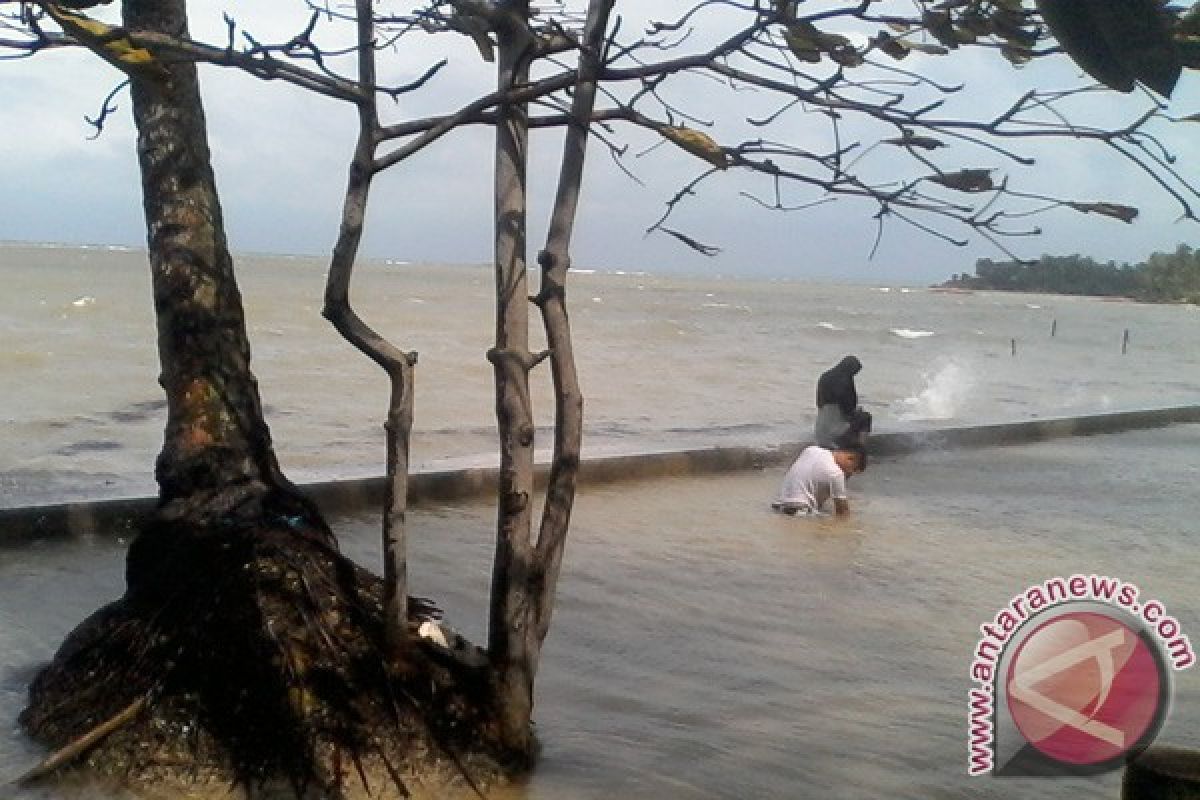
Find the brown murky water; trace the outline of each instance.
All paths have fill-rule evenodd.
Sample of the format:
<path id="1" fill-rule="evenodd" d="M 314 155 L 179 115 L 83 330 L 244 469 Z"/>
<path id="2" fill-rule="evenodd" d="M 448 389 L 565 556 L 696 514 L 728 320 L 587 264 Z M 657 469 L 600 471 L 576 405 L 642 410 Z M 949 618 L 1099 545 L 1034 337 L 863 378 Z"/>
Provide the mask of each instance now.
<path id="1" fill-rule="evenodd" d="M 857 387 L 879 430 L 934 424 L 991 421 L 1193 403 L 1200 392 L 1200 307 L 1105 302 L 1092 298 L 990 293 L 946 294 L 915 288 L 580 271 L 571 277 L 571 317 L 586 408 L 585 455 L 730 444 L 773 444 L 797 440 L 811 430 L 816 377 L 847 353 L 857 353 L 864 365 Z M 0 245 L 0 276 L 11 290 L 0 295 L 0 506 L 153 493 L 152 469 L 165 423 L 145 254 L 135 251 Z M 320 259 L 240 256 L 238 262 L 256 371 L 281 462 L 295 481 L 382 473 L 386 382 L 377 368 L 347 345 L 319 315 L 325 265 Z M 496 451 L 492 367 L 484 358 L 493 336 L 493 278 L 484 267 L 367 263 L 358 272 L 355 295 L 363 316 L 404 348 L 419 351 L 412 455 L 415 466 L 443 465 L 446 459 L 494 460 Z M 550 442 L 549 377 L 539 370 L 532 390 L 540 445 Z M 1124 329 L 1131 330 L 1129 354 L 1119 352 Z"/>
<path id="2" fill-rule="evenodd" d="M 577 504 L 557 609 L 538 680 L 536 719 L 545 748 L 538 771 L 511 797 L 532 800 L 639 798 L 1113 798 L 1118 796 L 1118 775 L 1056 781 L 967 777 L 966 702 L 968 667 L 979 630 L 1014 593 L 1054 575 L 1097 572 L 1133 582 L 1165 605 L 1200 643 L 1200 607 L 1195 590 L 1197 521 L 1200 517 L 1200 426 L 1189 426 L 973 451 L 930 452 L 877 463 L 852 482 L 852 517 L 795 520 L 766 510 L 781 474 L 754 472 L 587 488 Z M 14 723 L 32 667 L 48 657 L 71 625 L 121 590 L 122 543 L 89 539 L 5 549 L 0 554 L 0 782 L 9 781 L 35 760 L 38 752 L 16 732 Z M 494 511 L 485 503 L 421 509 L 411 515 L 413 591 L 438 599 L 451 622 L 475 639 L 483 638 Z M 1175 673 L 1174 708 L 1158 741 L 1200 747 L 1200 669 Z M 377 515 L 365 512 L 336 520 L 345 550 L 367 564 L 377 561 Z M 22 800 L 53 795 L 5 790 L 4 795 Z"/>

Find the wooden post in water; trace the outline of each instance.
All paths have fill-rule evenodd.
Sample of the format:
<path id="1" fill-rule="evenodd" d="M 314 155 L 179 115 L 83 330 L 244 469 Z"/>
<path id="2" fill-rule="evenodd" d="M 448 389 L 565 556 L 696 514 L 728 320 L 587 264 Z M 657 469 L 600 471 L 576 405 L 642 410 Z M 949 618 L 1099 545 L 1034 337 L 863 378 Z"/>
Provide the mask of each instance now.
<path id="1" fill-rule="evenodd" d="M 1057 318 L 1052 321 L 1051 333 L 1050 334 L 1052 338 L 1055 337 L 1057 328 Z"/>
<path id="2" fill-rule="evenodd" d="M 1129 341 L 1129 328 L 1124 329 L 1121 349 L 1122 355 L 1126 355 Z"/>
<path id="3" fill-rule="evenodd" d="M 1011 344 L 1011 354 L 1014 358 L 1017 352 L 1016 341 L 1017 339 L 1013 338 L 1010 340 Z"/>

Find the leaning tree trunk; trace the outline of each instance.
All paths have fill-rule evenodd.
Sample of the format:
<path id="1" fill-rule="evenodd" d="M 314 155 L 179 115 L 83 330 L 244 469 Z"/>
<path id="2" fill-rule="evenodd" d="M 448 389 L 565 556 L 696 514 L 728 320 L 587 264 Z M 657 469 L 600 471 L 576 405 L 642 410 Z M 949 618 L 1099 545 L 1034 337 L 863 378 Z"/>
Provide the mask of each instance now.
<path id="1" fill-rule="evenodd" d="M 164 80 L 133 79 L 132 89 L 157 324 L 162 386 L 166 392 L 168 415 L 163 448 L 156 464 L 162 516 L 169 519 L 212 520 L 240 509 L 254 515 L 267 493 L 291 489 L 277 465 L 254 377 L 250 370 L 250 352 L 240 294 L 235 279 L 211 165 L 204 117 L 194 64 L 173 64 Z M 125 0 L 124 13 L 127 27 L 182 35 L 186 33 L 185 0 Z"/>
<path id="2" fill-rule="evenodd" d="M 535 555 L 536 568 L 530 588 L 532 624 L 528 626 L 529 652 L 532 662 L 531 674 L 536 674 L 542 644 L 548 632 L 555 604 L 556 590 L 576 489 L 582 446 L 583 422 L 583 396 L 576 369 L 566 298 L 567 275 L 571 264 L 570 247 L 582 185 L 582 178 L 599 73 L 603 64 L 605 37 L 609 16 L 615 0 L 589 0 L 578 69 L 555 201 L 545 247 L 537 258 L 542 269 L 542 284 L 534 301 L 540 309 L 547 340 L 555 397 L 555 427 L 553 452 Z"/>

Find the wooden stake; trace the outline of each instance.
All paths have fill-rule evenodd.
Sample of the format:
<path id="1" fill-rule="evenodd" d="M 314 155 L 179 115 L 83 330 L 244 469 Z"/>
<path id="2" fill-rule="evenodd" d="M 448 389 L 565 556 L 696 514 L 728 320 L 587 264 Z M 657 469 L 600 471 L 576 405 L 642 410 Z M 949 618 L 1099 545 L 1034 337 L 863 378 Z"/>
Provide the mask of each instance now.
<path id="1" fill-rule="evenodd" d="M 1057 328 L 1057 321 L 1055 318 L 1052 322 L 1051 334 L 1050 332 L 1051 337 L 1055 337 Z"/>
<path id="2" fill-rule="evenodd" d="M 1126 355 L 1129 341 L 1129 329 L 1124 329 L 1122 344 L 1122 355 Z"/>
<path id="3" fill-rule="evenodd" d="M 1016 339 L 1012 337 L 1011 342 L 1011 354 L 1014 358 L 1017 353 Z"/>

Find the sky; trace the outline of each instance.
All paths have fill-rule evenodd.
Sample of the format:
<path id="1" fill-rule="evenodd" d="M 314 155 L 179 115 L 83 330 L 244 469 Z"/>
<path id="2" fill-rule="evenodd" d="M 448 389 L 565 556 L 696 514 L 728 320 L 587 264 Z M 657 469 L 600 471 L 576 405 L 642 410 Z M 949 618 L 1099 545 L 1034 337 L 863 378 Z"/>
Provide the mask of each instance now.
<path id="1" fill-rule="evenodd" d="M 769 187 L 742 174 L 723 173 L 683 207 L 672 226 L 722 250 L 705 258 L 661 233 L 645 235 L 674 193 L 706 166 L 670 144 L 646 151 L 652 141 L 635 132 L 623 162 L 639 182 L 618 169 L 607 151 L 592 140 L 573 252 L 579 267 L 921 285 L 973 270 L 977 258 L 1006 259 L 1003 253 L 981 238 L 957 248 L 898 223 L 885 224 L 880 246 L 872 258 L 877 231 L 872 205 L 846 200 L 786 214 L 765 209 L 745 195 L 769 198 Z M 120 75 L 85 53 L 60 51 L 0 64 L 0 159 L 5 189 L 0 195 L 0 240 L 141 246 L 145 237 L 128 92 L 117 95 L 118 110 L 97 140 L 83 117 L 94 115 Z M 356 132 L 355 111 L 347 104 L 305 94 L 280 82 L 264 83 L 229 70 L 205 67 L 201 73 L 213 158 L 231 246 L 235 251 L 327 255 L 336 235 L 346 172 Z M 1065 139 L 1022 149 L 1039 160 L 1034 170 L 1016 170 L 992 152 L 965 153 L 959 166 L 998 167 L 1032 191 L 1059 192 L 1079 201 L 1112 201 L 1137 206 L 1143 214 L 1131 225 L 1060 209 L 1035 219 L 1043 234 L 1009 243 L 1019 256 L 1079 253 L 1104 261 L 1133 262 L 1181 243 L 1200 245 L 1200 225 L 1179 220 L 1180 208 L 1145 175 L 1106 152 Z M 491 260 L 491 161 L 489 131 L 476 127 L 454 134 L 377 179 L 363 252 L 369 257 L 431 262 L 482 263 Z M 949 108 L 963 117 L 1005 107 L 1031 86 L 1062 89 L 1079 81 L 1079 69 L 1062 57 L 1016 71 L 996 53 L 959 51 L 946 58 L 912 54 L 903 65 L 967 87 Z M 410 80 L 442 56 L 451 63 L 424 92 L 405 96 L 391 111 L 394 119 L 436 113 L 489 88 L 494 73 L 464 36 L 441 35 L 401 46 L 386 62 L 387 78 Z M 683 79 L 669 91 L 679 106 L 716 123 L 712 133 L 728 143 L 747 130 L 746 116 L 764 116 L 779 105 L 756 92 L 729 92 L 710 81 Z M 192 0 L 192 34 L 223 44 L 223 12 L 266 40 L 295 30 L 295 4 L 221 0 Z M 544 236 L 561 144 L 560 133 L 534 132 L 531 153 L 530 257 Z M 1148 94 L 1096 92 L 1079 104 L 1080 118 L 1118 122 L 1139 116 L 1152 102 Z M 1194 122 L 1164 125 L 1158 133 L 1176 156 L 1180 173 L 1200 184 L 1200 142 Z M 830 129 L 819 116 L 792 113 L 771 138 L 825 144 Z M 1177 118 L 1200 110 L 1200 78 L 1185 74 L 1166 111 Z M 617 6 L 647 14 L 681 4 L 644 0 Z M 887 170 L 886 152 L 875 150 L 867 169 Z M 799 204 L 818 196 L 789 189 L 785 202 Z M 698 33 L 687 45 L 698 47 L 706 40 Z"/>

